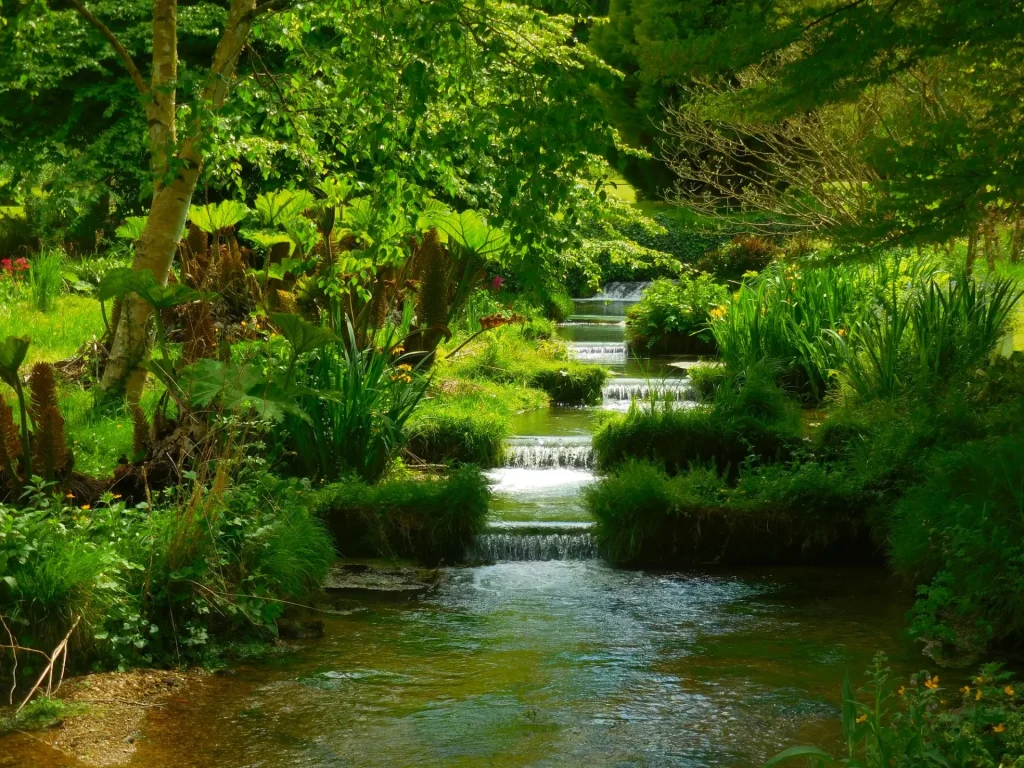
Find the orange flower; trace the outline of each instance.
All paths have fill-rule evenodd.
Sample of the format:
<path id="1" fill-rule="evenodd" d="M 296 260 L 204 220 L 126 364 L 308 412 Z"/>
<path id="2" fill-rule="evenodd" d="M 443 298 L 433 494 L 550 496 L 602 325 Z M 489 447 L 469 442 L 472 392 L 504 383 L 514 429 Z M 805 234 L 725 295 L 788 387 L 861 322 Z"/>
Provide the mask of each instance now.
<path id="1" fill-rule="evenodd" d="M 999 724 L 993 727 L 993 732 L 996 733 L 1001 733 L 1005 731 L 1005 726 L 1003 723 L 999 723 Z"/>
<path id="2" fill-rule="evenodd" d="M 1004 693 L 1008 696 L 1012 697 L 1015 695 L 1015 691 L 1012 685 L 1007 685 L 1004 689 Z"/>
<path id="3" fill-rule="evenodd" d="M 926 688 L 930 690 L 934 690 L 938 688 L 939 679 L 938 675 L 933 678 L 929 678 L 925 683 Z"/>
<path id="4" fill-rule="evenodd" d="M 87 504 L 83 505 L 82 504 L 80 508 L 87 511 L 91 509 L 91 505 Z"/>
<path id="5" fill-rule="evenodd" d="M 856 718 L 856 723 L 862 723 L 866 722 L 868 718 L 867 714 L 861 714 L 860 716 Z"/>

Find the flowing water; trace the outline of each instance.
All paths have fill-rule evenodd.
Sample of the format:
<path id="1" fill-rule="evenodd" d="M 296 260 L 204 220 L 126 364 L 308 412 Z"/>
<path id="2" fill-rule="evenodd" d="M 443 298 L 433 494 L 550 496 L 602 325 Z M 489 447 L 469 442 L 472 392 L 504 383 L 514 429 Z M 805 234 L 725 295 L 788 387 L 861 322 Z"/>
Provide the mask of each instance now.
<path id="1" fill-rule="evenodd" d="M 594 478 L 590 435 L 602 408 L 621 409 L 653 392 L 686 401 L 690 382 L 668 360 L 640 361 L 628 355 L 621 319 L 636 290 L 616 287 L 613 302 L 586 300 L 561 331 L 584 361 L 604 356 L 614 375 L 605 388 L 603 406 L 527 413 L 517 419 L 505 466 L 488 472 L 494 494 L 490 524 L 467 555 L 478 566 L 446 569 L 436 589 L 414 597 L 367 597 L 351 616 L 327 616 L 324 639 L 290 642 L 270 657 L 238 669 L 233 677 L 212 677 L 186 696 L 153 711 L 129 765 L 161 768 L 510 767 L 514 766 L 669 767 L 756 766 L 786 746 L 798 743 L 839 744 L 839 688 L 847 670 L 857 681 L 876 650 L 884 650 L 900 674 L 920 665 L 916 649 L 905 640 L 903 615 L 910 603 L 878 569 L 786 569 L 665 573 L 615 569 L 602 561 L 580 493 Z M 17 734 L 0 741 L 0 766 L 48 768 L 77 764 Z"/>

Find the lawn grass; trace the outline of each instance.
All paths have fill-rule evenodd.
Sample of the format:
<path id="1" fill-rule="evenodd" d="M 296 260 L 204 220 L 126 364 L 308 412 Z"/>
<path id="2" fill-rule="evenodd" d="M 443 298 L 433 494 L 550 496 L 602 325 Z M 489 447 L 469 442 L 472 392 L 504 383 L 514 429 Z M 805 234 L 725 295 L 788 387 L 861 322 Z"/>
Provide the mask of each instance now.
<path id="1" fill-rule="evenodd" d="M 102 335 L 105 329 L 99 303 L 95 298 L 79 296 L 58 296 L 53 310 L 46 313 L 40 312 L 29 305 L 26 292 L 25 299 L 0 305 L 0 338 L 11 336 L 29 336 L 32 341 L 25 363 L 26 367 L 38 361 L 53 362 L 73 356 L 86 341 Z"/>

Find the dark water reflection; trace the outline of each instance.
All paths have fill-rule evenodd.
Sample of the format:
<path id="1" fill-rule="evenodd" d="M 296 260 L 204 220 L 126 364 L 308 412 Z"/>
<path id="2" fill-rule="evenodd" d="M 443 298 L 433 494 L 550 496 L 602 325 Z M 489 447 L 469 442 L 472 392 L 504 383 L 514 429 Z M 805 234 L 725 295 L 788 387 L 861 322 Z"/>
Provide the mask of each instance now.
<path id="1" fill-rule="evenodd" d="M 903 637 L 903 615 L 909 598 L 892 594 L 892 583 L 880 572 L 861 570 L 788 570 L 690 575 L 620 571 L 595 561 L 513 563 L 454 571 L 436 594 L 403 602 L 371 602 L 364 613 L 329 620 L 327 638 L 299 644 L 230 678 L 212 677 L 190 700 L 153 713 L 132 765 L 218 768 L 372 766 L 755 766 L 784 746 L 797 742 L 837 743 L 838 693 L 846 669 L 859 681 L 876 648 L 890 652 L 892 666 L 902 673 L 920 666 L 920 658 Z"/>

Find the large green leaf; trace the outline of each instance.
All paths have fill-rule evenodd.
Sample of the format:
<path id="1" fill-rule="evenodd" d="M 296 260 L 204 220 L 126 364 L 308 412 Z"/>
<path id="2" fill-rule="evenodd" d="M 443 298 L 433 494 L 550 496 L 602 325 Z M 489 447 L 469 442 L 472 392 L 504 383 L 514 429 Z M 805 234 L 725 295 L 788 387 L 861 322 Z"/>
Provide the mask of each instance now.
<path id="1" fill-rule="evenodd" d="M 213 294 L 199 291 L 181 283 L 161 285 L 157 282 L 151 270 L 133 270 L 129 268 L 119 268 L 109 271 L 100 282 L 98 293 L 100 300 L 104 300 L 134 292 L 158 311 L 202 299 L 209 299 Z"/>
<path id="2" fill-rule="evenodd" d="M 286 226 L 296 219 L 313 206 L 315 199 L 309 191 L 278 190 L 259 195 L 256 199 L 255 206 L 261 225 L 265 227 Z"/>
<path id="3" fill-rule="evenodd" d="M 278 313 L 271 315 L 271 320 L 293 347 L 296 355 L 301 355 L 318 348 L 340 341 L 338 337 L 327 329 L 313 324 L 294 314 Z"/>
<path id="4" fill-rule="evenodd" d="M 0 344 L 0 378 L 12 387 L 16 387 L 18 371 L 27 354 L 31 341 L 29 336 L 22 337 L 8 336 Z"/>
<path id="5" fill-rule="evenodd" d="M 115 231 L 115 235 L 119 238 L 135 241 L 141 237 L 147 221 L 148 217 L 142 216 L 128 216 L 125 220 Z"/>
<path id="6" fill-rule="evenodd" d="M 209 234 L 213 234 L 229 227 L 235 226 L 242 221 L 250 214 L 250 210 L 242 203 L 230 199 L 217 203 L 192 207 L 189 212 L 189 219 L 193 224 Z"/>
<path id="7" fill-rule="evenodd" d="M 425 213 L 422 219 L 430 223 L 448 236 L 450 242 L 478 258 L 490 261 L 500 261 L 507 251 L 510 243 L 508 235 L 504 230 L 489 225 L 484 217 L 472 209 L 458 213 L 451 212 L 445 213 Z"/>
<path id="8" fill-rule="evenodd" d="M 106 301 L 112 298 L 125 295 L 136 290 L 136 286 L 140 281 L 145 279 L 144 275 L 148 274 L 150 279 L 154 279 L 151 271 L 138 272 L 128 267 L 118 267 L 107 272 L 100 281 L 98 288 L 98 297 L 100 301 Z"/>

